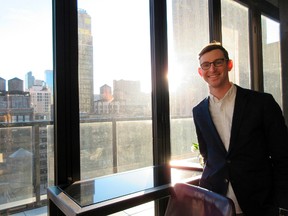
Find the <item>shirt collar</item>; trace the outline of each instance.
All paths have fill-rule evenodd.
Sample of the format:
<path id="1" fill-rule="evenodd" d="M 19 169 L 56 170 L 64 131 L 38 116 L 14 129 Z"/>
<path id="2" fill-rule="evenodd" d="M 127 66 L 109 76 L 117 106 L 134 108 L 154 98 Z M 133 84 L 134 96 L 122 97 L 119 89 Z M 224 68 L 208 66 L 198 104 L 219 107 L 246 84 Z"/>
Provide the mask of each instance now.
<path id="1" fill-rule="evenodd" d="M 235 85 L 233 85 L 235 84 L 231 82 L 231 86 L 229 90 L 226 93 L 223 98 L 219 99 L 212 94 L 210 92 L 209 95 L 210 102 L 215 103 L 222 103 L 224 101 L 229 100 L 233 100 L 231 99 L 235 98 L 236 92 L 237 90 Z"/>

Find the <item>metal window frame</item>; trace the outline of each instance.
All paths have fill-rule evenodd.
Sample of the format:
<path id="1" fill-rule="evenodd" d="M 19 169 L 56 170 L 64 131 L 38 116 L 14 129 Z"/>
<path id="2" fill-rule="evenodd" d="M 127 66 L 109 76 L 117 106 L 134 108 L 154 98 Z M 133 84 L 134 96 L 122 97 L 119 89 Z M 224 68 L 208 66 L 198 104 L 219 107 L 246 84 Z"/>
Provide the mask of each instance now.
<path id="1" fill-rule="evenodd" d="M 53 58 L 54 80 L 54 99 L 55 133 L 54 139 L 55 181 L 55 185 L 68 184 L 80 179 L 80 155 L 79 132 L 79 121 L 78 78 L 78 36 L 77 13 L 77 0 L 53 0 Z"/>
<path id="2" fill-rule="evenodd" d="M 78 83 L 78 36 L 77 13 L 77 0 L 53 0 L 53 49 L 54 89 L 55 135 L 54 139 L 55 147 L 55 185 L 68 184 L 80 180 L 80 147 Z M 160 165 L 169 162 L 171 154 L 169 103 L 169 92 L 167 76 L 168 70 L 167 23 L 166 0 L 150 0 L 151 55 L 152 83 L 152 106 L 153 150 L 154 165 Z M 261 13 L 265 14 L 274 19 L 279 21 L 279 18 L 287 24 L 288 18 L 284 10 L 288 8 L 286 0 L 279 0 L 280 10 L 280 17 L 278 8 L 267 2 L 256 0 L 237 0 L 237 2 L 246 5 L 249 9 L 249 22 L 251 62 L 252 89 L 263 90 L 263 77 L 261 33 Z M 221 0 L 207 0 L 209 4 L 209 31 L 210 40 L 217 40 L 222 42 L 221 17 Z M 288 84 L 288 79 L 287 72 L 288 64 L 284 60 L 288 54 L 286 49 L 288 42 L 287 31 L 287 25 L 281 25 L 281 44 L 283 87 L 283 105 L 285 117 L 288 119 L 288 113 L 285 113 L 288 106 Z M 157 185 L 164 184 L 171 181 L 170 177 L 170 173 L 157 173 L 155 181 Z M 167 200 L 156 201 L 155 215 L 162 215 L 166 208 Z"/>

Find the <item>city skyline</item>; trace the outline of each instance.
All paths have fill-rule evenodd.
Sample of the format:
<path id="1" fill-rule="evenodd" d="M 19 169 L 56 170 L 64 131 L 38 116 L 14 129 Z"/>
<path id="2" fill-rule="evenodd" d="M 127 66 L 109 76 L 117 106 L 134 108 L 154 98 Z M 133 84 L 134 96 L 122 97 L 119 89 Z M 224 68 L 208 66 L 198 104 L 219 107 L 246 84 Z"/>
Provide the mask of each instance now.
<path id="1" fill-rule="evenodd" d="M 100 87 L 105 84 L 112 86 L 113 79 L 118 79 L 141 80 L 141 89 L 148 93 L 151 89 L 151 81 L 150 74 L 151 70 L 150 55 L 150 41 L 146 39 L 150 37 L 149 28 L 149 4 L 145 1 L 140 1 L 126 0 L 125 2 L 132 6 L 136 9 L 128 13 L 124 13 L 118 8 L 123 8 L 123 1 L 112 0 L 114 7 L 111 7 L 111 1 L 102 1 L 78 0 L 78 8 L 86 10 L 92 19 L 92 35 L 94 39 L 94 89 L 94 94 L 99 92 Z M 16 77 L 24 80 L 25 74 L 30 71 L 39 79 L 44 80 L 44 74 L 45 70 L 53 70 L 52 37 L 52 5 L 50 1 L 44 1 L 27 0 L 23 1 L 4 1 L 0 10 L 1 16 L 3 20 L 0 24 L 0 45 L 1 49 L 0 56 L 1 60 L 0 71 L 1 77 L 7 80 Z M 170 67 L 169 76 L 173 81 L 168 84 L 173 89 L 181 66 L 169 59 L 169 63 Z M 279 31 L 271 31 L 273 34 L 267 35 L 267 42 L 270 43 L 279 40 Z M 279 23 L 269 20 L 266 28 L 279 29 Z M 129 26 L 134 28 L 133 34 L 137 34 L 137 37 L 127 37 L 127 32 L 130 31 Z M 143 55 L 132 55 L 140 49 L 146 51 L 140 53 Z M 167 0 L 167 9 L 171 11 L 171 2 Z M 126 50 L 127 44 L 132 44 L 132 48 Z M 128 19 L 132 16 L 136 16 L 138 20 Z M 109 40 L 109 44 L 101 42 Z M 109 8 L 109 13 L 106 12 L 105 8 Z M 134 13 L 143 13 L 141 16 Z M 169 43 L 170 50 L 173 45 Z M 113 59 L 113 63 L 107 61 Z M 112 12 L 113 17 L 109 16 Z M 33 4 L 33 8 L 29 7 Z M 174 71 L 174 66 L 177 71 Z M 191 71 L 196 70 L 192 68 Z"/>
<path id="2" fill-rule="evenodd" d="M 120 79 L 136 81 L 137 80 L 141 81 L 141 89 L 145 92 L 151 92 L 151 71 L 150 38 L 149 2 L 145 0 L 138 1 L 132 0 L 119 1 L 117 0 L 104 1 L 84 0 L 78 0 L 78 9 L 84 9 L 91 18 L 91 31 L 93 39 L 94 94 L 104 84 L 112 86 L 113 80 L 120 80 Z M 123 5 L 128 5 L 134 10 L 124 10 L 125 6 Z M 107 13 L 107 9 L 109 9 L 109 13 Z M 134 20 L 130 18 L 134 16 Z"/>
<path id="3" fill-rule="evenodd" d="M 101 86 L 105 84 L 112 86 L 113 80 L 127 79 L 132 80 L 141 80 L 142 91 L 151 92 L 150 26 L 149 11 L 149 5 L 146 0 L 142 1 L 126 0 L 124 3 L 114 0 L 111 8 L 111 1 L 100 1 L 78 0 L 78 8 L 85 10 L 91 16 L 92 22 L 92 34 L 94 46 L 93 52 L 94 80 L 94 94 L 99 92 Z M 44 74 L 45 70 L 53 70 L 52 37 L 52 5 L 50 1 L 41 1 L 26 0 L 25 2 L 17 1 L 9 1 L 3 2 L 3 7 L 0 8 L 0 12 L 4 20 L 0 24 L 0 44 L 1 48 L 0 57 L 2 60 L 0 67 L 0 73 L 2 78 L 7 80 L 17 77 L 24 80 L 27 72 L 32 71 L 36 79 L 44 80 Z M 136 10 L 125 10 L 124 14 L 122 9 L 124 4 L 132 6 Z M 109 8 L 109 14 L 105 9 Z M 109 16 L 112 12 L 115 16 Z M 136 20 L 129 18 L 136 17 Z M 133 34 L 126 34 L 130 32 Z"/>

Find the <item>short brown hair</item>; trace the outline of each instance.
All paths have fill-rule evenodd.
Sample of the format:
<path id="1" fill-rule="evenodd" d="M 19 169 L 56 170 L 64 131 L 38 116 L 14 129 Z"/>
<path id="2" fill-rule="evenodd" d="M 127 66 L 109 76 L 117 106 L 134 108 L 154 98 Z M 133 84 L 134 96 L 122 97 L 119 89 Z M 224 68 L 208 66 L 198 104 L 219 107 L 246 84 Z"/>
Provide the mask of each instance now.
<path id="1" fill-rule="evenodd" d="M 229 55 L 227 50 L 222 46 L 220 42 L 214 41 L 213 41 L 207 45 L 203 48 L 199 54 L 199 59 L 206 53 L 216 49 L 220 49 L 223 52 L 225 59 L 229 60 Z"/>

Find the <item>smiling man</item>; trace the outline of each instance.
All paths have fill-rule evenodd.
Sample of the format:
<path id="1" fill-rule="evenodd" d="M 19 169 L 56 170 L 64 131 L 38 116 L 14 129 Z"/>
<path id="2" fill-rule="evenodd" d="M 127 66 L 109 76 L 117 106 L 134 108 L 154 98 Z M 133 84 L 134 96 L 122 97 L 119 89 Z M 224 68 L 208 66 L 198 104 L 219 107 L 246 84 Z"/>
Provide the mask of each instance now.
<path id="1" fill-rule="evenodd" d="M 242 88 L 229 81 L 229 73 L 233 67 L 233 62 L 229 57 L 227 50 L 218 42 L 213 42 L 202 49 L 199 55 L 200 66 L 198 70 L 199 75 L 207 82 L 210 94 L 193 109 L 193 115 L 200 151 L 204 159 L 205 164 L 202 176 L 200 182 L 200 186 L 231 198 L 234 202 L 237 215 L 254 216 L 278 216 L 280 212 L 284 212 L 288 207 L 288 136 L 287 129 L 281 109 L 274 99 L 271 94 L 258 92 Z"/>

